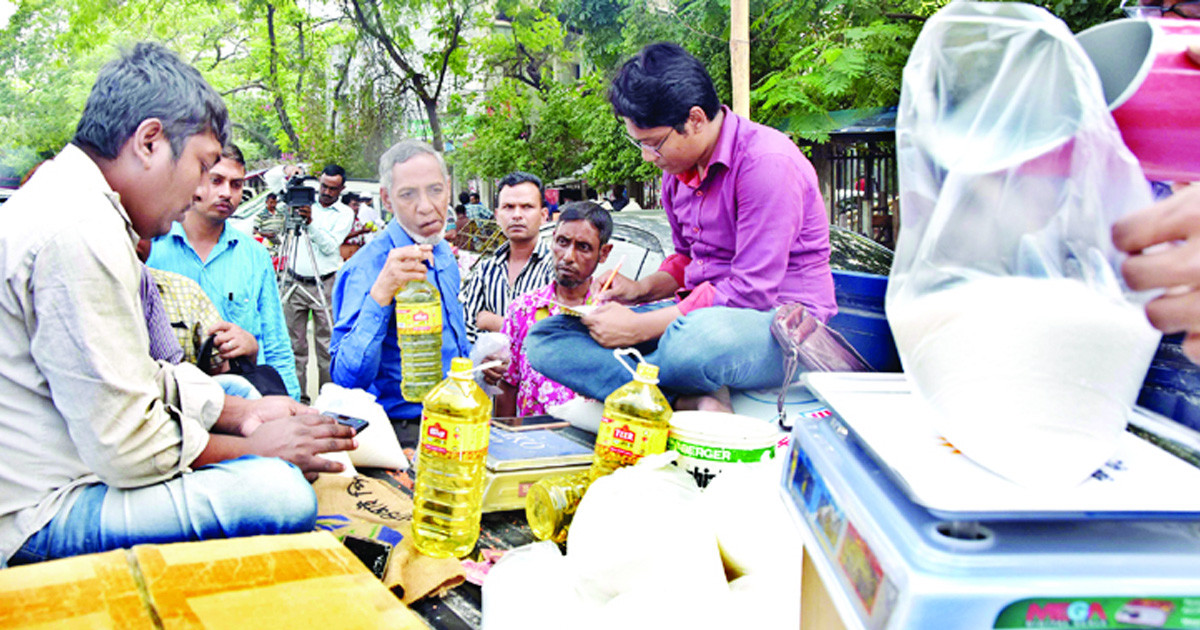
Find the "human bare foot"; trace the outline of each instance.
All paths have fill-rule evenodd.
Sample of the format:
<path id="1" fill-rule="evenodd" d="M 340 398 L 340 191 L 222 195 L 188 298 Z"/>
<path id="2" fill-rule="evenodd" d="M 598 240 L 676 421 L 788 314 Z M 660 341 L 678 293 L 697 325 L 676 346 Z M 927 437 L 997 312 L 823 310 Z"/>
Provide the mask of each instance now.
<path id="1" fill-rule="evenodd" d="M 686 410 L 698 410 L 722 413 L 733 413 L 729 389 L 725 386 L 712 393 L 695 396 L 681 396 L 676 399 L 675 410 L 679 411 Z"/>

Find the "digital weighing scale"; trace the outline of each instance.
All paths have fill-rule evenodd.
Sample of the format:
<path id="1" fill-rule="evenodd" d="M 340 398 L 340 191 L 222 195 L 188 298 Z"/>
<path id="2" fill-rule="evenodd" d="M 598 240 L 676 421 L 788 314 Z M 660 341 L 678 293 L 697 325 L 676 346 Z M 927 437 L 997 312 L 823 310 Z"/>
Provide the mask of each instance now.
<path id="1" fill-rule="evenodd" d="M 811 373 L 805 377 L 807 390 L 828 407 L 829 414 L 805 413 L 796 418 L 782 490 L 804 540 L 805 547 L 846 627 L 876 630 L 973 628 L 1200 628 L 1200 469 L 1127 431 L 1114 457 L 1089 480 L 1070 490 L 1024 489 L 992 474 L 958 453 L 932 429 L 929 411 L 900 374 Z M 1138 408 L 1130 424 L 1184 450 L 1200 448 L 1200 434 Z"/>

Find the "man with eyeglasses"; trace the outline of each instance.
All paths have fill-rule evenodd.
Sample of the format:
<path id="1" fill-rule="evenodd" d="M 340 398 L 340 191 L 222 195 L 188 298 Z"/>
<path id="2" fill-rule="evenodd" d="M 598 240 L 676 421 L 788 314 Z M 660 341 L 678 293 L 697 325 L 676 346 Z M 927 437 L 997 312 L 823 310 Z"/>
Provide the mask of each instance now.
<path id="1" fill-rule="evenodd" d="M 308 401 L 311 393 L 307 391 L 307 365 L 309 350 L 308 322 L 311 316 L 314 326 L 314 340 L 319 372 L 319 387 L 330 381 L 330 356 L 329 349 L 332 327 L 323 310 L 317 291 L 324 292 L 324 304 L 331 304 L 335 274 L 343 261 L 339 248 L 353 227 L 355 215 L 353 210 L 338 200 L 345 186 L 346 171 L 336 163 L 324 167 L 319 179 L 318 203 L 315 207 L 301 206 L 294 210 L 304 221 L 307 227 L 301 233 L 286 272 L 306 290 L 292 290 L 283 306 L 294 355 L 302 402 Z M 310 242 L 313 256 L 308 255 Z M 313 257 L 317 265 L 313 269 Z"/>
<path id="2" fill-rule="evenodd" d="M 547 317 L 532 328 L 527 341 L 527 357 L 535 370 L 581 394 L 601 401 L 630 378 L 608 349 L 635 346 L 660 370 L 660 387 L 677 398 L 676 407 L 729 411 L 728 388 L 749 389 L 778 386 L 784 378 L 781 350 L 768 331 L 775 308 L 798 301 L 823 322 L 837 313 L 829 257 L 829 225 L 814 169 L 786 135 L 737 115 L 719 103 L 713 83 L 702 64 L 676 44 L 658 43 L 647 47 L 623 66 L 611 85 L 609 99 L 642 157 L 664 171 L 661 199 L 671 225 L 675 251 L 654 274 L 635 281 L 618 274 L 600 299 L 609 301 L 581 320 L 563 316 Z"/>

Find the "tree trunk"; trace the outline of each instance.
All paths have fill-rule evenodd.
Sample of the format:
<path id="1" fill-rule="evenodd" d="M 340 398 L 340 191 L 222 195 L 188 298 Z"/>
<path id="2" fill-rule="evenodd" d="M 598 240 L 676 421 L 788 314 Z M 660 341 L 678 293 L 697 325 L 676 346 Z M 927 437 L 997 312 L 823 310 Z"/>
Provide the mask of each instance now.
<path id="1" fill-rule="evenodd" d="M 354 46 L 348 46 L 349 51 L 345 62 L 340 69 L 339 78 L 335 86 L 332 97 L 332 109 L 329 128 L 331 133 L 336 135 L 337 129 L 337 122 L 339 110 L 339 103 L 343 97 L 342 92 L 345 88 L 348 80 L 350 67 L 355 57 L 357 48 Z"/>
<path id="2" fill-rule="evenodd" d="M 269 65 L 271 88 L 274 97 L 273 106 L 278 116 L 281 126 L 289 141 L 291 150 L 297 153 L 300 149 L 300 141 L 291 122 L 286 110 L 279 83 L 278 70 L 278 55 L 274 24 L 274 17 L 275 9 L 274 5 L 267 3 L 267 22 L 270 48 Z"/>
<path id="3" fill-rule="evenodd" d="M 299 57 L 299 67 L 303 69 L 306 65 L 305 52 L 304 27 L 303 22 L 297 22 L 296 27 L 298 35 Z M 296 95 L 298 100 L 303 97 L 303 81 L 304 73 L 302 71 L 297 73 Z"/>
<path id="4" fill-rule="evenodd" d="M 730 35 L 732 109 L 736 114 L 749 118 L 750 114 L 749 98 L 750 88 L 750 44 L 748 31 L 749 25 L 748 11 L 749 7 L 749 0 L 731 0 Z"/>
<path id="5" fill-rule="evenodd" d="M 274 139 L 267 136 L 241 123 L 233 122 L 232 126 L 255 140 L 265 148 L 272 157 L 278 157 L 281 153 Z"/>
<path id="6" fill-rule="evenodd" d="M 436 99 L 421 98 L 422 102 L 424 106 L 429 123 L 432 137 L 432 144 L 435 150 L 442 152 L 444 151 L 444 140 L 438 113 L 438 104 Z"/>

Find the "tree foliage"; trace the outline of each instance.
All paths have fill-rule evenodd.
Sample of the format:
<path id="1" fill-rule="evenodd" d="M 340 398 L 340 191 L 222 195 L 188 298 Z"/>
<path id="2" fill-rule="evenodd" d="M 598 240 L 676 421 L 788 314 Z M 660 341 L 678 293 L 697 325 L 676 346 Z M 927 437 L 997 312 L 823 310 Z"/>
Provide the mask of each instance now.
<path id="1" fill-rule="evenodd" d="M 235 137 L 251 159 L 290 156 L 317 164 L 336 160 L 358 177 L 373 177 L 377 155 L 400 135 L 425 137 L 441 148 L 445 139 L 452 142 L 451 158 L 461 173 L 493 177 L 520 167 L 552 179 L 580 174 L 595 185 L 652 179 L 658 174 L 623 137 L 624 129 L 605 100 L 609 79 L 619 64 L 649 42 L 678 41 L 707 65 L 723 101 L 730 102 L 728 0 L 316 0 L 17 0 L 17 10 L 0 34 L 0 175 L 19 173 L 68 142 L 98 68 L 121 46 L 147 39 L 163 42 L 198 68 L 225 97 L 235 124 Z M 750 0 L 752 118 L 810 139 L 821 139 L 833 127 L 830 111 L 892 105 L 898 101 L 901 71 L 920 27 L 946 0 Z M 1117 17 L 1119 0 L 1037 0 L 1077 30 Z"/>
<path id="2" fill-rule="evenodd" d="M 458 80 L 468 75 L 470 54 L 469 32 L 485 23 L 487 17 L 484 0 L 343 0 L 344 12 L 352 19 L 361 38 L 379 55 L 375 58 L 384 66 L 397 92 L 414 96 L 419 102 L 429 126 L 430 140 L 436 149 L 443 150 L 444 141 L 440 108 Z"/>
<path id="3" fill-rule="evenodd" d="M 395 115 L 382 96 L 344 85 L 355 46 L 355 31 L 332 10 L 318 17 L 290 0 L 244 0 L 232 3 L 209 0 L 23 0 L 0 37 L 0 67 L 6 68 L 0 86 L 0 132 L 6 137 L 2 162 L 18 173 L 58 151 L 70 138 L 98 69 L 121 48 L 143 40 L 160 41 L 197 68 L 224 97 L 230 110 L 235 139 L 251 160 L 285 154 L 307 161 L 338 161 L 356 165 L 351 173 L 364 176 L 375 171 L 369 160 L 357 156 L 373 151 L 371 139 L 379 138 L 380 117 Z M 365 126 L 372 130 L 372 136 L 356 136 Z"/>

